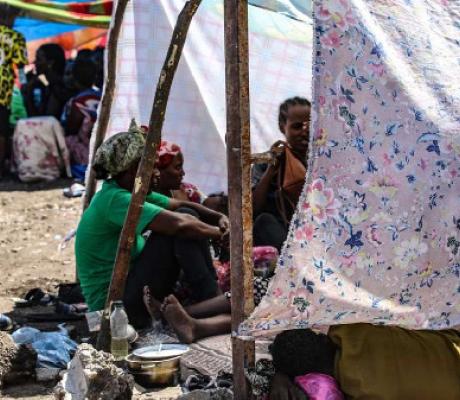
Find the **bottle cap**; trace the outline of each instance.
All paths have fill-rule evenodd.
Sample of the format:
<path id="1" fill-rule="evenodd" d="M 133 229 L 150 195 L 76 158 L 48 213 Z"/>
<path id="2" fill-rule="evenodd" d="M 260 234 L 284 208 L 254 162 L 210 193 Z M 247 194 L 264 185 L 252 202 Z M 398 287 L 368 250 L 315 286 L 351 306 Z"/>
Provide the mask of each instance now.
<path id="1" fill-rule="evenodd" d="M 119 300 L 115 301 L 113 301 L 112 305 L 115 307 L 123 307 L 123 301 Z"/>

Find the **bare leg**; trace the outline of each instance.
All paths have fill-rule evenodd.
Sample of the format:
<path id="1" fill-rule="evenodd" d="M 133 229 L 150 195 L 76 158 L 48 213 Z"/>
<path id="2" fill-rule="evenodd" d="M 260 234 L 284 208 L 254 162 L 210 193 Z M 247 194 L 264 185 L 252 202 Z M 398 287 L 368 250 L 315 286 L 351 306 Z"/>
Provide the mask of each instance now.
<path id="1" fill-rule="evenodd" d="M 231 314 L 223 314 L 208 318 L 202 319 L 196 319 L 189 316 L 174 295 L 170 295 L 165 300 L 162 307 L 163 309 L 163 316 L 174 330 L 181 342 L 186 343 L 192 343 L 202 338 L 231 332 Z"/>
<path id="2" fill-rule="evenodd" d="M 224 314 L 229 314 L 231 311 L 231 304 L 229 299 L 224 295 L 219 295 L 219 296 L 197 303 L 187 307 L 185 307 L 186 312 L 193 318 L 204 318 L 213 317 L 217 315 Z"/>

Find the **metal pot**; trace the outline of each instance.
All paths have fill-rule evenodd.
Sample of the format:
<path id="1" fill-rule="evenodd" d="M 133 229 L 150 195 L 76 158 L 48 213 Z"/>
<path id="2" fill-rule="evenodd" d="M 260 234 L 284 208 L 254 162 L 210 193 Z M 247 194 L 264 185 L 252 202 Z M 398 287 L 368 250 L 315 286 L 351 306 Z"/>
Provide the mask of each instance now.
<path id="1" fill-rule="evenodd" d="M 136 382 L 140 385 L 146 388 L 149 388 L 161 386 L 175 386 L 177 382 L 178 369 L 159 369 L 149 372 L 131 372 Z"/>
<path id="2" fill-rule="evenodd" d="M 166 385 L 171 385 L 175 382 L 177 374 L 179 370 L 180 360 L 180 356 L 167 359 L 151 361 L 140 358 L 130 354 L 125 359 L 128 365 L 130 372 L 134 377 L 135 381 L 142 386 L 146 387 L 150 387 Z"/>

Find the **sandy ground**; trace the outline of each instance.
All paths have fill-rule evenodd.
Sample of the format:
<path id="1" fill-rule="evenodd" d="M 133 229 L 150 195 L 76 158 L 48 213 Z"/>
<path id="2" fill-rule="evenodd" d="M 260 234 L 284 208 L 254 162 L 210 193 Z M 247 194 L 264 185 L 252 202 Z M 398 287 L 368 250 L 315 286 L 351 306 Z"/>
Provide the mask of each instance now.
<path id="1" fill-rule="evenodd" d="M 73 240 L 63 251 L 58 251 L 59 244 L 69 231 L 76 228 L 79 218 L 81 207 L 81 199 L 67 199 L 62 194 L 62 189 L 71 183 L 63 180 L 49 184 L 22 184 L 15 181 L 3 180 L 0 184 L 0 312 L 7 312 L 12 309 L 14 297 L 22 297 L 31 288 L 39 287 L 44 290 L 53 291 L 56 284 L 63 282 L 72 282 L 75 278 L 75 259 L 73 249 Z M 32 384 L 9 388 L 0 393 L 0 398 L 7 400 L 20 399 L 47 400 L 52 399 L 49 388 L 39 385 Z"/>

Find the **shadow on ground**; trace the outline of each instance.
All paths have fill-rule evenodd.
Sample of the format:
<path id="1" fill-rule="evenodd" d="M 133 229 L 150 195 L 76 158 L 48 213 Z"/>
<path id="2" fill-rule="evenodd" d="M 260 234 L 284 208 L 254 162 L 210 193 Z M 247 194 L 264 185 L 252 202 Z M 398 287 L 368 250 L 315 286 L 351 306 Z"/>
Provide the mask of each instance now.
<path id="1" fill-rule="evenodd" d="M 15 178 L 11 177 L 6 177 L 4 178 L 0 178 L 0 192 L 8 192 L 17 191 L 28 192 L 50 190 L 64 188 L 68 187 L 72 184 L 73 180 L 68 178 L 62 178 L 49 182 L 24 183 Z"/>

